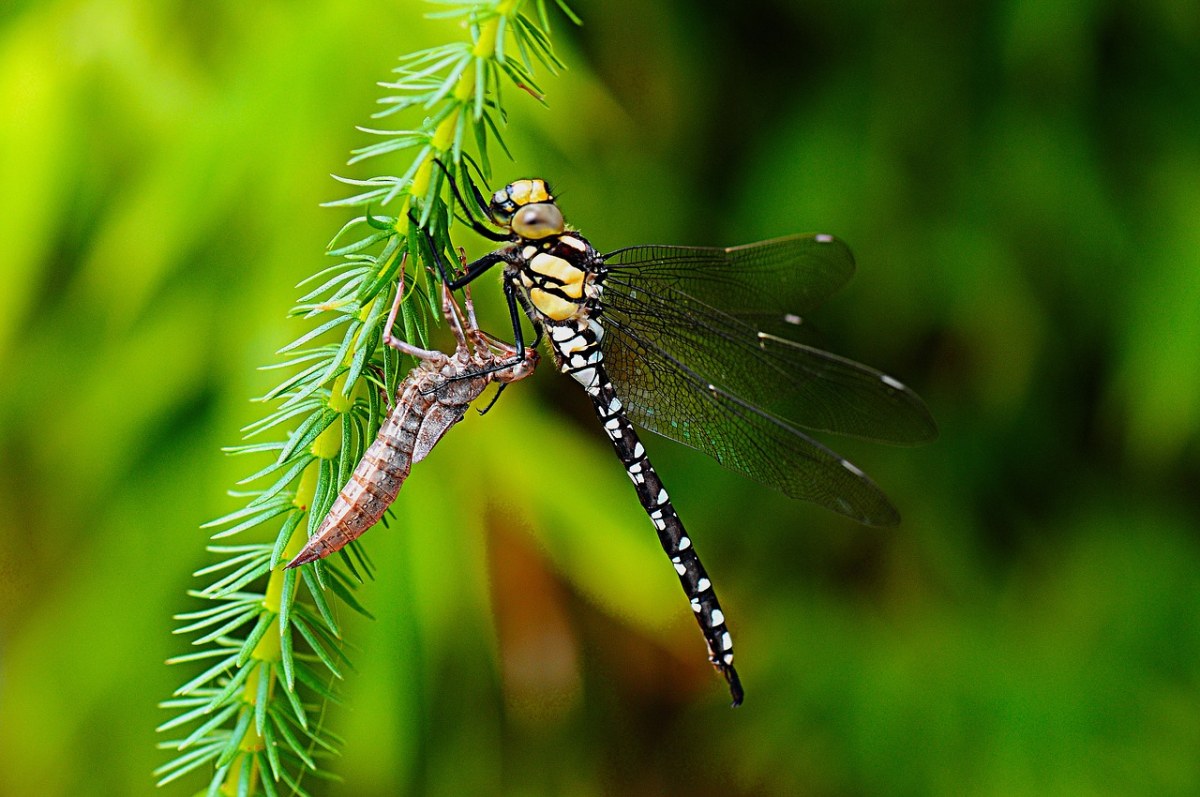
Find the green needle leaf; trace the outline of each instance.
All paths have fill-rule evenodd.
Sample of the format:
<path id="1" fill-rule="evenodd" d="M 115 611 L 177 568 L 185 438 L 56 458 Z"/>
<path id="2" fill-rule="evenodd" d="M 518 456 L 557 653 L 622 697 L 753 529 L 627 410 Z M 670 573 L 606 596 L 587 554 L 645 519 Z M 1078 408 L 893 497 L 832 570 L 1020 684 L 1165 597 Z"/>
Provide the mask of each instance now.
<path id="1" fill-rule="evenodd" d="M 298 282 L 299 297 L 289 316 L 304 327 L 267 369 L 284 371 L 282 379 L 259 399 L 271 408 L 241 430 L 247 442 L 224 449 L 227 454 L 263 457 L 230 494 L 242 502 L 238 508 L 204 525 L 216 539 L 246 534 L 246 544 L 209 546 L 216 560 L 194 572 L 204 585 L 187 593 L 198 605 L 177 614 L 178 629 L 197 649 L 169 660 L 191 676 L 161 706 L 173 714 L 157 730 L 183 735 L 159 746 L 177 754 L 153 773 L 161 785 L 205 772 L 189 792 L 213 795 L 308 795 L 301 782 L 306 774 L 332 779 L 326 764 L 341 742 L 323 723 L 325 706 L 338 698 L 331 686 L 352 668 L 338 615 L 347 609 L 371 618 L 354 591 L 374 570 L 361 542 L 354 542 L 336 559 L 288 570 L 281 568 L 318 526 L 382 422 L 411 361 L 383 343 L 384 325 L 401 271 L 407 287 L 397 327 L 412 344 L 429 349 L 429 327 L 440 322 L 441 261 L 457 270 L 450 185 L 434 161 L 455 166 L 460 188 L 470 196 L 491 173 L 490 149 L 511 155 L 501 135 L 505 96 L 543 95 L 533 76 L 535 63 L 552 72 L 563 66 L 551 48 L 546 0 L 437 0 L 434 16 L 454 19 L 456 40 L 402 57 L 373 118 L 420 112 L 421 123 L 358 127 L 368 141 L 352 151 L 349 164 L 393 162 L 391 172 L 364 177 L 334 177 L 351 195 L 322 204 L 329 208 L 359 208 L 331 238 L 325 253 L 336 261 Z M 562 0 L 554 1 L 568 19 L 579 21 Z M 271 478 L 265 490 L 248 487 Z M 531 2 L 536 14 L 521 14 Z M 340 419 L 338 435 L 329 430 Z"/>

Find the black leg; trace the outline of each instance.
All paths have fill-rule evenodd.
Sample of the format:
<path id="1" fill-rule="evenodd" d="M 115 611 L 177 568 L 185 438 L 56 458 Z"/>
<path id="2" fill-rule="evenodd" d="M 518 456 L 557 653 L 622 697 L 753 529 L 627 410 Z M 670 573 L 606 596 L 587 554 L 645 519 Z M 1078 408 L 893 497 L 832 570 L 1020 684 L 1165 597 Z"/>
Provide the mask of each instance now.
<path id="1" fill-rule="evenodd" d="M 458 188 L 457 183 L 450 170 L 438 159 L 433 160 L 441 169 L 449 181 L 453 194 L 467 217 L 466 221 L 476 233 L 493 241 L 510 241 L 511 235 L 500 233 L 487 227 L 475 218 L 471 211 L 469 206 L 462 196 Z M 490 215 L 487 204 L 474 183 L 467 180 L 475 196 L 479 210 L 490 220 Z"/>
<path id="2" fill-rule="evenodd" d="M 520 320 L 520 312 L 517 306 L 517 296 L 524 298 L 514 285 L 513 279 L 506 274 L 503 285 L 505 295 L 514 332 L 514 346 L 517 352 L 517 362 L 523 361 L 525 356 L 524 335 Z M 530 315 L 531 322 L 534 326 L 539 340 L 541 336 L 541 328 L 534 316 Z"/>
<path id="3" fill-rule="evenodd" d="M 497 264 L 508 260 L 508 254 L 504 252 L 491 252 L 468 265 L 460 277 L 450 280 L 446 280 L 446 284 L 454 291 L 472 282 L 492 267 Z M 447 275 L 443 269 L 443 279 L 445 280 Z M 444 268 L 444 264 L 439 263 L 439 267 Z"/>
<path id="4" fill-rule="evenodd" d="M 497 263 L 507 260 L 507 253 L 502 251 L 490 253 L 467 265 L 459 277 L 451 279 L 451 273 L 440 254 L 434 238 L 429 231 L 418 226 L 425 238 L 425 242 L 435 266 L 444 284 L 452 290 L 457 290 L 470 283 Z M 409 218 L 413 218 L 411 210 Z"/>
<path id="5" fill-rule="evenodd" d="M 521 313 L 518 307 L 518 301 L 525 302 L 524 296 L 518 291 L 507 273 L 504 280 L 504 291 L 514 332 L 515 342 L 514 348 L 517 353 L 512 357 L 501 361 L 481 370 L 450 377 L 447 381 L 456 381 L 475 378 L 481 375 L 501 371 L 526 361 L 526 350 L 524 344 L 524 335 L 520 320 Z M 507 261 L 511 253 L 500 251 L 487 254 L 467 266 L 464 274 L 457 279 L 449 279 L 448 269 L 437 250 L 436 246 L 428 231 L 422 229 L 431 255 L 446 287 L 453 290 L 466 286 L 496 264 Z M 536 333 L 535 346 L 543 337 L 543 329 L 526 306 Z"/>
<path id="6" fill-rule="evenodd" d="M 526 315 L 530 319 L 535 331 L 535 338 L 532 344 L 531 348 L 537 348 L 542 341 L 545 329 L 544 325 L 538 319 L 539 317 L 532 306 L 526 294 L 520 291 L 516 291 L 514 286 L 514 292 L 521 305 Z M 510 314 L 511 312 L 511 301 L 510 303 Z"/>
<path id="7" fill-rule="evenodd" d="M 495 265 L 509 260 L 511 253 L 505 250 L 489 253 L 467 265 L 462 275 L 455 279 L 449 279 L 448 271 L 428 231 L 423 231 L 433 257 L 444 282 L 449 289 L 456 290 L 469 284 Z M 510 279 L 506 276 L 504 282 L 504 289 L 515 337 L 515 344 L 518 354 L 512 363 L 522 362 L 525 358 L 522 330 L 516 300 L 519 295 L 523 303 L 524 296 L 518 292 Z M 542 330 L 538 322 L 533 322 L 537 333 L 537 341 L 541 342 Z M 526 312 L 532 320 L 534 316 L 526 306 Z"/>
<path id="8" fill-rule="evenodd" d="M 452 377 L 447 381 L 456 381 L 475 378 L 483 374 L 496 373 L 526 361 L 526 350 L 518 300 L 535 329 L 535 346 L 542 340 L 544 330 L 524 295 L 517 289 L 512 276 L 506 273 L 503 280 L 504 291 L 514 332 L 516 354 L 484 369 Z M 430 232 L 418 225 L 424 236 L 430 254 L 445 286 L 451 290 L 456 290 L 467 285 L 498 263 L 507 262 L 515 256 L 514 252 L 506 248 L 488 254 L 467 265 L 461 275 L 453 279 Z M 460 202 L 462 201 L 451 177 L 451 184 Z M 445 170 L 439 160 L 435 162 Z"/>

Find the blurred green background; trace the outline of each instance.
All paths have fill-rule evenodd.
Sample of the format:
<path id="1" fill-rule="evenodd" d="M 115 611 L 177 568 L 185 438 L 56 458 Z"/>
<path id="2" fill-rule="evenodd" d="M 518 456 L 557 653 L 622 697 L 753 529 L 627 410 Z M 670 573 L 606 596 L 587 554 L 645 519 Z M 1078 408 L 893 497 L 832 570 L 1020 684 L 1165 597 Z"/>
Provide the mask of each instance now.
<path id="1" fill-rule="evenodd" d="M 716 582 L 736 637 L 747 704 L 732 712 L 667 562 L 582 394 L 548 367 L 450 435 L 403 489 L 392 525 L 366 538 L 380 573 L 362 592 L 376 622 L 349 620 L 354 671 L 326 721 L 346 739 L 339 784 L 308 783 L 320 794 L 1163 795 L 1200 793 L 1200 10 L 1188 0 L 1129 3 L 1013 0 L 970 3 L 576 1 L 584 28 L 556 19 L 556 44 L 571 71 L 546 82 L 549 111 L 514 92 L 508 139 L 517 163 L 498 163 L 497 178 L 542 174 L 557 187 L 566 214 L 602 251 L 641 241 L 728 245 L 796 231 L 832 231 L 855 248 L 859 276 L 815 318 L 831 349 L 899 375 L 927 399 L 942 429 L 934 446 L 904 450 L 831 440 L 883 485 L 906 519 L 897 530 L 872 530 L 755 485 L 664 439 L 646 442 Z M 185 650 L 170 615 L 190 608 L 191 571 L 211 562 L 199 524 L 238 505 L 223 492 L 256 465 L 218 453 L 266 410 L 247 401 L 277 379 L 256 369 L 304 328 L 283 316 L 347 213 L 317 206 L 345 194 L 328 173 L 364 176 L 397 164 L 343 165 L 398 55 L 463 36 L 419 2 L 11 0 L 0 8 L 0 622 L 0 794 L 13 795 L 151 794 L 160 701 L 189 674 L 162 661 Z M 487 327 L 506 328 L 498 290 L 478 289 Z M 556 476 L 578 471 L 587 500 L 565 491 Z M 485 243 L 460 233 L 472 255 Z"/>

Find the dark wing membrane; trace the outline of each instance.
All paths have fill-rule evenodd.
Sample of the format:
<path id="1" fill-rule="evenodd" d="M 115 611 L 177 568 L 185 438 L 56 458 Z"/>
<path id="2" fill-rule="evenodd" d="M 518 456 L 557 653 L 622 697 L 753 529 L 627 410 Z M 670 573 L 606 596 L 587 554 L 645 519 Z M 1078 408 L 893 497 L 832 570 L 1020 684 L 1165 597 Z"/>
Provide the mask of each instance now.
<path id="1" fill-rule="evenodd" d="M 693 382 L 715 386 L 726 393 L 800 427 L 895 443 L 919 443 L 936 437 L 936 427 L 922 399 L 898 381 L 864 365 L 789 339 L 758 322 L 773 315 L 783 318 L 782 296 L 802 295 L 802 302 L 818 301 L 854 267 L 848 251 L 836 239 L 809 237 L 781 239 L 729 250 L 655 246 L 637 247 L 615 253 L 604 286 L 603 304 L 607 327 L 621 327 L 625 335 L 605 338 L 601 344 L 622 398 L 628 396 L 645 416 L 686 420 L 686 393 L 695 389 Z M 638 359 L 661 359 L 684 364 L 695 379 L 678 379 L 653 391 L 642 389 L 646 368 Z M 814 283 L 794 294 L 798 282 L 782 258 L 802 252 L 799 273 Z M 764 283 L 776 281 L 791 288 L 769 296 Z M 649 428 L 679 440 L 670 429 L 644 423 Z M 754 307 L 752 301 L 768 302 Z"/>
<path id="2" fill-rule="evenodd" d="M 770 317 L 782 320 L 785 315 L 804 313 L 816 308 L 850 279 L 855 269 L 853 257 L 844 243 L 830 235 L 811 234 L 785 237 L 732 248 L 715 248 L 651 245 L 627 247 L 603 256 L 609 268 L 635 271 L 647 287 L 668 286 L 751 323 Z"/>
<path id="3" fill-rule="evenodd" d="M 788 496 L 817 503 L 868 525 L 889 526 L 899 523 L 899 515 L 880 489 L 858 469 L 800 431 L 711 383 L 663 350 L 652 336 L 644 336 L 619 323 L 608 323 L 604 339 L 607 371 L 616 384 L 630 418 L 641 426 L 707 453 L 725 466 L 783 491 Z"/>

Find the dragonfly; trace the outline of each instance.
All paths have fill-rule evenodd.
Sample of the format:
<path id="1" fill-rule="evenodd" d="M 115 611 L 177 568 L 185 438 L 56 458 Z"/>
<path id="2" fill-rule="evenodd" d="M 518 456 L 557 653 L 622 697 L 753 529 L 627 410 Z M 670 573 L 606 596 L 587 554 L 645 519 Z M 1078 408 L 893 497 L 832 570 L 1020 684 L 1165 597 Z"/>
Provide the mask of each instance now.
<path id="1" fill-rule="evenodd" d="M 405 290 L 402 275 L 382 337 L 386 344 L 419 361 L 397 388 L 394 406 L 319 527 L 286 567 L 292 568 L 315 561 L 337 552 L 375 525 L 394 501 L 413 465 L 424 459 L 452 426 L 462 420 L 468 408 L 494 382 L 502 389 L 533 374 L 540 357 L 535 349 L 515 349 L 479 329 L 470 293 L 464 295 L 465 310 L 458 305 L 449 289 L 443 285 L 441 311 L 456 340 L 454 354 L 420 348 L 393 336 L 392 331 Z"/>
<path id="2" fill-rule="evenodd" d="M 734 665 L 732 636 L 711 581 L 637 432 L 634 424 L 706 453 L 724 466 L 799 499 L 811 501 L 867 525 L 893 526 L 900 515 L 882 491 L 862 470 L 815 439 L 809 432 L 827 432 L 898 444 L 918 444 L 937 437 L 935 421 L 919 396 L 895 377 L 797 340 L 803 317 L 850 280 L 856 265 L 847 244 L 828 234 L 794 235 L 732 248 L 636 245 L 601 254 L 582 234 L 568 226 L 547 182 L 540 178 L 514 180 L 486 200 L 468 178 L 480 219 L 462 196 L 450 171 L 444 169 L 467 222 L 478 234 L 503 245 L 451 274 L 439 254 L 434 261 L 450 289 L 459 289 L 499 265 L 518 354 L 492 368 L 511 368 L 528 355 L 520 315 L 527 317 L 535 332 L 534 348 L 546 337 L 557 368 L 583 387 L 679 579 L 706 642 L 709 661 L 728 683 L 733 706 L 741 705 L 745 693 Z"/>

